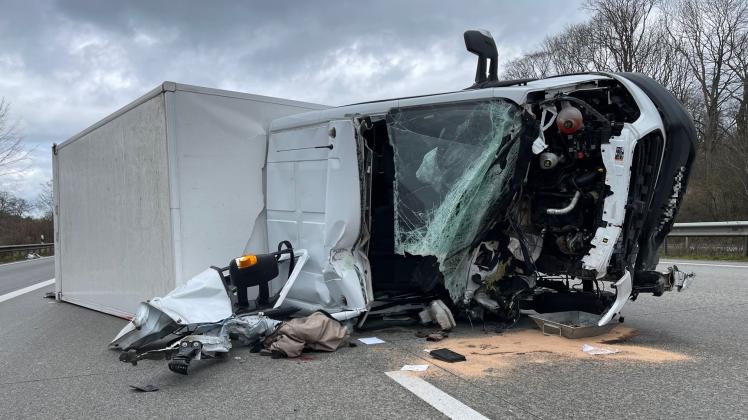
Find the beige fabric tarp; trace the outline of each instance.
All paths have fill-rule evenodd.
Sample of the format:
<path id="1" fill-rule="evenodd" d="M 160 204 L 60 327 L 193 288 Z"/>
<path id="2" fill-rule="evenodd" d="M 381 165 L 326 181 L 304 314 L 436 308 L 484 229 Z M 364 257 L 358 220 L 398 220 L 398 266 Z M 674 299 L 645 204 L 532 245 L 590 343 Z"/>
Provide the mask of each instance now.
<path id="1" fill-rule="evenodd" d="M 264 346 L 272 352 L 278 352 L 290 358 L 299 356 L 304 349 L 332 352 L 338 349 L 350 337 L 347 329 L 338 321 L 321 312 L 315 312 L 305 318 L 296 318 L 281 324 L 276 331 L 264 340 Z"/>

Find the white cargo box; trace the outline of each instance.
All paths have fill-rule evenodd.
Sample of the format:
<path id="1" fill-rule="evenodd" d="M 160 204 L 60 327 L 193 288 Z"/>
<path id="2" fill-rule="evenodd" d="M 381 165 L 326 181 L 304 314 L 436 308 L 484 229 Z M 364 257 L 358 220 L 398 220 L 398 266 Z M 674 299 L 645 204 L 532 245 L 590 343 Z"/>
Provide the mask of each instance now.
<path id="1" fill-rule="evenodd" d="M 264 209 L 264 173 L 268 127 L 271 120 L 296 113 L 327 108 L 320 105 L 165 82 L 157 88 L 82 132 L 54 148 L 55 246 L 56 291 L 59 299 L 119 316 L 131 317 L 140 301 L 163 295 L 211 265 L 227 265 L 230 259 L 246 251 L 267 251 L 267 233 Z"/>

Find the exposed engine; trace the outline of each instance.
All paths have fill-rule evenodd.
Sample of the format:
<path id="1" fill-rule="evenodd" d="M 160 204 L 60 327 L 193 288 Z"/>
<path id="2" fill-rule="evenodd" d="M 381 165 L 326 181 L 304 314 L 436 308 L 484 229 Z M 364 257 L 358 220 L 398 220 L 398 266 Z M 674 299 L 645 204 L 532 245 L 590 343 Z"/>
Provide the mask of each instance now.
<path id="1" fill-rule="evenodd" d="M 583 259 L 594 247 L 592 242 L 598 228 L 606 226 L 604 199 L 613 193 L 606 183 L 607 168 L 603 160 L 602 150 L 612 137 L 620 135 L 623 125 L 637 120 L 640 112 L 628 90 L 617 81 L 605 80 L 591 84 L 571 87 L 549 92 L 536 92 L 534 100 L 529 100 L 525 109 L 534 116 L 539 127 L 539 135 L 532 147 L 535 158 L 530 161 L 523 187 L 510 205 L 506 219 L 490 232 L 475 251 L 470 276 L 474 292 L 466 294 L 467 314 L 472 317 L 481 317 L 487 312 L 509 319 L 517 319 L 521 307 L 542 312 L 580 309 L 599 314 L 615 300 L 615 291 L 605 287 L 604 280 L 616 281 L 625 272 L 626 258 L 631 250 L 626 244 L 637 240 L 624 234 L 619 237 L 607 273 L 599 273 L 584 266 Z M 632 198 L 651 189 L 651 179 L 642 179 L 641 173 L 632 175 L 632 180 L 640 179 L 629 192 Z M 614 159 L 623 159 L 623 150 L 618 148 Z"/>
<path id="2" fill-rule="evenodd" d="M 542 251 L 534 263 L 538 271 L 551 275 L 564 273 L 582 278 L 594 279 L 594 275 L 583 269 L 581 259 L 591 248 L 590 242 L 602 220 L 603 200 L 610 192 L 605 184 L 606 169 L 602 159 L 601 146 L 609 141 L 611 135 L 617 135 L 625 122 L 633 122 L 638 116 L 638 111 L 633 100 L 624 88 L 612 83 L 608 86 L 598 86 L 557 95 L 553 98 L 531 106 L 533 114 L 538 115 L 543 137 L 547 146 L 530 165 L 526 186 L 521 197 L 523 214 L 518 215 L 522 230 L 527 235 L 536 235 L 542 237 Z"/>

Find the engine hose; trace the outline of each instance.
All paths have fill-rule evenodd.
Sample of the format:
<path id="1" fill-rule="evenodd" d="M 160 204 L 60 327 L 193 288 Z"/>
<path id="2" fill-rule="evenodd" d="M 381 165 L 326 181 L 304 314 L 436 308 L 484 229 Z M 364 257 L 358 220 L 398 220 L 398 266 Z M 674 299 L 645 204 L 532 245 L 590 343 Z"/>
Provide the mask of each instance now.
<path id="1" fill-rule="evenodd" d="M 552 208 L 548 208 L 546 211 L 547 214 L 552 215 L 563 215 L 567 214 L 573 210 L 576 206 L 581 196 L 581 191 L 577 190 L 574 195 L 570 203 L 565 207 L 556 209 Z"/>
<path id="2" fill-rule="evenodd" d="M 578 187 L 587 185 L 595 181 L 600 174 L 597 172 L 592 171 L 578 176 L 573 179 L 574 184 Z"/>

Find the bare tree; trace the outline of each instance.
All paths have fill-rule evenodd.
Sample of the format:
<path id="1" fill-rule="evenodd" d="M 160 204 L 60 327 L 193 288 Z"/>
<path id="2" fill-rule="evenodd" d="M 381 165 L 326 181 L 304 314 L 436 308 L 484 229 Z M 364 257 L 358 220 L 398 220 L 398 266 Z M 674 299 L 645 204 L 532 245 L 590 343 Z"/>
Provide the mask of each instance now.
<path id="1" fill-rule="evenodd" d="M 10 120 L 10 107 L 8 103 L 4 98 L 0 98 L 0 176 L 12 172 L 16 165 L 27 159 L 28 153 L 23 147 L 22 138 L 18 132 L 16 124 Z"/>
<path id="2" fill-rule="evenodd" d="M 606 70 L 607 52 L 593 42 L 596 23 L 582 23 L 567 26 L 561 33 L 547 37 L 537 50 L 509 62 L 505 65 L 504 77 L 511 79 L 548 77 L 552 75 L 600 70 Z"/>
<path id="3" fill-rule="evenodd" d="M 571 25 L 558 35 L 547 38 L 543 44 L 543 49 L 551 55 L 553 64 L 558 74 L 602 70 L 609 70 L 607 64 L 609 52 L 595 42 L 595 38 L 599 23 L 593 20 L 592 22 Z"/>
<path id="4" fill-rule="evenodd" d="M 665 31 L 653 29 L 653 22 L 657 20 L 654 9 L 659 0 L 589 0 L 583 5 L 592 15 L 589 21 L 568 26 L 560 33 L 547 37 L 537 50 L 507 64 L 505 74 L 514 78 L 529 77 L 544 77 L 549 75 L 590 71 L 633 72 L 643 72 L 659 79 L 660 72 L 665 77 L 670 77 L 676 73 L 670 72 L 673 52 L 663 47 L 663 40 L 668 39 Z"/>
<path id="5" fill-rule="evenodd" d="M 651 15 L 658 0 L 586 0 L 583 7 L 593 13 L 593 22 L 597 23 L 593 37 L 593 41 L 600 47 L 609 52 L 611 62 L 608 66 L 618 71 L 629 72 L 641 72 L 648 61 L 644 59 L 647 53 L 653 47 L 652 38 L 658 34 L 650 30 L 648 24 L 651 23 Z"/>
<path id="6" fill-rule="evenodd" d="M 737 79 L 738 87 L 733 96 L 735 104 L 734 129 L 729 130 L 729 136 L 724 145 L 727 152 L 724 163 L 732 172 L 731 178 L 735 181 L 744 203 L 748 202 L 748 155 L 748 25 L 744 25 L 736 35 L 731 38 L 733 43 L 730 47 L 734 52 L 734 60 L 728 63 L 728 66 Z"/>
<path id="7" fill-rule="evenodd" d="M 543 50 L 531 53 L 509 62 L 505 67 L 504 76 L 507 79 L 544 78 L 556 74 L 551 62 L 552 58 L 550 54 Z"/>
<path id="8" fill-rule="evenodd" d="M 36 209 L 42 213 L 44 218 L 50 220 L 53 218 L 53 210 L 54 206 L 53 197 L 53 186 L 51 180 L 39 185 L 41 186 L 41 188 L 35 204 Z"/>
<path id="9" fill-rule="evenodd" d="M 5 191 L 0 191 L 0 219 L 4 216 L 22 217 L 32 210 L 33 206 L 25 200 Z"/>
<path id="10" fill-rule="evenodd" d="M 730 99 L 736 87 L 736 74 L 728 71 L 730 65 L 736 57 L 735 38 L 745 26 L 748 12 L 748 3 L 744 0 L 683 0 L 669 3 L 665 9 L 668 19 L 667 29 L 672 42 L 672 47 L 681 54 L 689 68 L 701 97 L 705 111 L 702 121 L 696 121 L 707 153 L 713 151 L 721 135 L 720 120 L 720 112 Z"/>
<path id="11" fill-rule="evenodd" d="M 734 70 L 741 54 L 738 38 L 746 29 L 748 14 L 748 2 L 744 0 L 670 0 L 663 9 L 667 19 L 666 29 L 670 39 L 670 45 L 677 51 L 688 67 L 693 83 L 697 105 L 691 112 L 698 131 L 700 143 L 700 159 L 694 181 L 695 189 L 700 189 L 704 201 L 708 206 L 708 219 L 717 220 L 723 217 L 726 197 L 734 197 L 735 190 L 731 182 L 739 172 L 728 171 L 733 156 L 725 155 L 725 147 L 729 142 L 736 120 L 729 115 L 735 115 L 734 99 L 741 87 L 739 73 Z"/>

